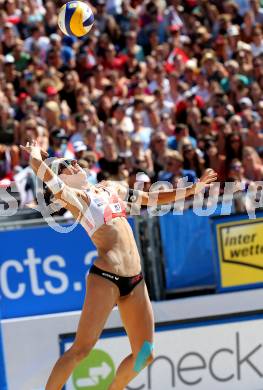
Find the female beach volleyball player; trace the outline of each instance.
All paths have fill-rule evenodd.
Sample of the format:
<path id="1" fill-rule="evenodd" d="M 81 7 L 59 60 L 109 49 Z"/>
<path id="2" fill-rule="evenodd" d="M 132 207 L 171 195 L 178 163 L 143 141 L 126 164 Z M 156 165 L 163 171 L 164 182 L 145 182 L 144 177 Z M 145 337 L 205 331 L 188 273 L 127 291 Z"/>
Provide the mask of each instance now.
<path id="1" fill-rule="evenodd" d="M 90 236 L 98 251 L 98 257 L 91 269 L 87 278 L 86 295 L 75 340 L 72 346 L 56 363 L 46 385 L 46 390 L 60 390 L 67 381 L 74 368 L 92 349 L 100 336 L 106 321 L 116 303 L 131 345 L 131 354 L 124 359 L 118 369 L 109 390 L 123 390 L 134 377 L 148 364 L 153 360 L 153 345 L 154 323 L 152 308 L 145 283 L 141 271 L 140 259 L 132 231 L 125 217 L 125 204 L 122 199 L 140 205 L 167 204 L 191 195 L 216 180 L 217 176 L 213 170 L 209 170 L 200 178 L 199 185 L 195 184 L 181 192 L 173 190 L 158 192 L 143 192 L 132 190 L 128 190 L 117 183 L 105 181 L 95 186 L 87 183 L 87 175 L 78 164 L 76 160 L 55 159 L 50 168 L 42 159 L 43 152 L 35 141 L 20 147 L 31 155 L 30 163 L 36 175 L 45 183 L 56 199 L 77 218 Z"/>

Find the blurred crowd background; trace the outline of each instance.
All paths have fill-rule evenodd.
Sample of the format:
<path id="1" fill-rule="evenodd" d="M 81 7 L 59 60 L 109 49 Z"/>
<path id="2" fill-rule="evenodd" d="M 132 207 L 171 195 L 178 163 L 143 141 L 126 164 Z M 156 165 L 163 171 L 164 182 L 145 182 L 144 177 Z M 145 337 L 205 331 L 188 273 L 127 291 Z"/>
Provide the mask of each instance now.
<path id="1" fill-rule="evenodd" d="M 145 189 L 158 180 L 167 180 L 176 188 L 179 178 L 186 177 L 193 183 L 208 166 L 217 171 L 221 182 L 240 180 L 247 188 L 250 182 L 263 180 L 263 2 L 259 0 L 149 0 L 92 0 L 96 21 L 91 32 L 82 40 L 62 35 L 57 26 L 57 13 L 62 3 L 38 0 L 1 0 L 0 7 L 0 186 L 6 187 L 14 180 L 21 195 L 22 206 L 34 196 L 34 186 L 27 156 L 19 150 L 19 145 L 34 139 L 52 156 L 80 159 L 81 167 L 90 169 L 89 179 L 92 184 L 104 179 L 125 180 L 132 187 L 136 179 L 145 183 Z"/>

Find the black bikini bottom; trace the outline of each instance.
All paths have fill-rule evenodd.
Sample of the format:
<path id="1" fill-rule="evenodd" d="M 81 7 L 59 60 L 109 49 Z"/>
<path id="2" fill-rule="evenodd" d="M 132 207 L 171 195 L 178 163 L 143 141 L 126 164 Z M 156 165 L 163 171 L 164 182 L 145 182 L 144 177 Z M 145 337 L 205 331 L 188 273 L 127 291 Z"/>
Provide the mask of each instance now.
<path id="1" fill-rule="evenodd" d="M 92 265 L 90 269 L 89 273 L 95 274 L 101 276 L 106 279 L 112 282 L 119 288 L 121 298 L 122 297 L 130 294 L 135 287 L 143 280 L 143 276 L 142 272 L 139 274 L 132 277 L 129 277 L 119 276 L 113 273 L 106 271 L 103 270 L 94 265 Z"/>

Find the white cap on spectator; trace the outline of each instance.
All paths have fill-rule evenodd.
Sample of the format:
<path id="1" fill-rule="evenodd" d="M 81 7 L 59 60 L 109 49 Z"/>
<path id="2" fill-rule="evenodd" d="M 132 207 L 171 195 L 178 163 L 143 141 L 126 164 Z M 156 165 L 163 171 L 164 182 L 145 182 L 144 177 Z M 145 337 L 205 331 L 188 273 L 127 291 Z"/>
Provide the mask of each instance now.
<path id="1" fill-rule="evenodd" d="M 191 39 L 186 35 L 181 35 L 179 39 L 182 44 L 187 44 L 185 45 L 190 44 L 191 44 Z"/>
<path id="2" fill-rule="evenodd" d="M 239 36 L 240 34 L 239 26 L 237 25 L 232 25 L 228 28 L 227 32 L 229 36 Z"/>
<path id="3" fill-rule="evenodd" d="M 250 52 L 252 51 L 250 44 L 248 44 L 242 41 L 239 41 L 237 44 L 237 50 L 240 51 L 242 50 Z"/>
<path id="4" fill-rule="evenodd" d="M 61 36 L 55 33 L 52 33 L 49 38 L 50 38 L 50 41 L 56 42 L 54 41 L 61 42 Z"/>
<path id="5" fill-rule="evenodd" d="M 149 183 L 151 181 L 149 176 L 145 173 L 144 172 L 140 172 L 136 174 L 136 181 L 139 182 L 145 182 Z"/>
<path id="6" fill-rule="evenodd" d="M 248 97 L 244 97 L 240 99 L 239 102 L 240 106 L 242 104 L 248 106 L 246 107 L 251 107 L 249 108 L 253 107 L 253 104 L 250 98 Z"/>
<path id="7" fill-rule="evenodd" d="M 13 29 L 14 25 L 10 22 L 6 22 L 4 25 L 4 29 Z"/>
<path id="8" fill-rule="evenodd" d="M 197 70 L 197 59 L 195 58 L 193 58 L 187 61 L 185 66 L 187 70 L 188 69 L 193 70 L 193 71 Z"/>
<path id="9" fill-rule="evenodd" d="M 15 62 L 15 58 L 12 56 L 14 55 L 8 54 L 6 55 L 5 55 L 4 59 L 4 63 L 7 64 L 14 64 Z"/>
<path id="10" fill-rule="evenodd" d="M 233 60 L 230 60 L 226 61 L 224 65 L 226 66 L 224 67 L 231 67 L 235 69 L 237 71 L 239 69 L 239 65 L 237 61 Z"/>
<path id="11" fill-rule="evenodd" d="M 88 150 L 87 149 L 87 146 L 81 141 L 77 141 L 73 143 L 73 147 L 75 152 L 79 152 Z"/>

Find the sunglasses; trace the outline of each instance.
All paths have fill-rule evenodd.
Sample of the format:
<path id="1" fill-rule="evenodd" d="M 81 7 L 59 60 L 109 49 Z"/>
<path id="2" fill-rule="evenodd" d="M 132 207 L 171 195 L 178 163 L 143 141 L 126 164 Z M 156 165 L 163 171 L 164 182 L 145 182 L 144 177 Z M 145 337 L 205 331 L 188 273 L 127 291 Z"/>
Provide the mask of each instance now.
<path id="1" fill-rule="evenodd" d="M 29 126 L 24 129 L 30 131 L 30 130 L 35 131 L 37 130 L 37 128 L 32 126 L 33 127 Z"/>
<path id="2" fill-rule="evenodd" d="M 73 166 L 77 164 L 77 160 L 73 159 L 65 159 L 64 161 L 59 164 L 58 171 L 58 175 L 60 175 L 63 171 L 65 169 L 71 166 Z"/>
<path id="3" fill-rule="evenodd" d="M 96 161 L 92 159 L 87 159 L 86 157 L 85 161 L 91 164 L 95 164 L 96 162 Z"/>
<path id="4" fill-rule="evenodd" d="M 230 170 L 231 169 L 235 171 L 240 171 L 242 167 L 242 165 L 237 164 L 235 165 L 230 166 Z"/>
<path id="5" fill-rule="evenodd" d="M 167 160 L 166 165 L 169 166 L 174 166 L 174 165 L 179 163 L 180 165 L 181 163 L 181 161 L 175 160 Z"/>

